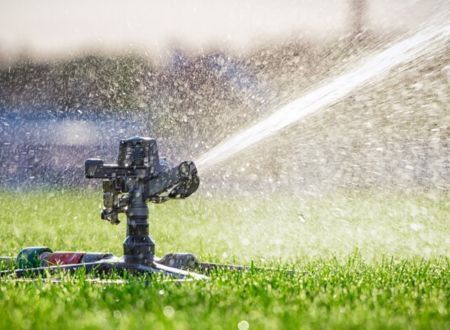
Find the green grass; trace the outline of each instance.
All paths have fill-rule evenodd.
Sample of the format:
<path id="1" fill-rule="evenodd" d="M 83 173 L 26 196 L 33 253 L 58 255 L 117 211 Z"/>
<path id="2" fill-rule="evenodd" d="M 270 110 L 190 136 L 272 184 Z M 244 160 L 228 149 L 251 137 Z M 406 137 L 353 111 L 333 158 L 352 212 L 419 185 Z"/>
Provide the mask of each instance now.
<path id="1" fill-rule="evenodd" d="M 176 251 L 192 251 L 204 260 L 235 262 L 271 267 L 271 271 L 238 273 L 223 271 L 212 274 L 209 281 L 178 284 L 159 280 L 149 282 L 135 278 L 124 284 L 105 284 L 91 283 L 82 275 L 64 278 L 63 283 L 51 284 L 44 280 L 36 282 L 18 282 L 8 279 L 0 279 L 0 329 L 30 328 L 35 329 L 67 328 L 98 329 L 112 328 L 194 329 L 242 329 L 248 324 L 250 329 L 397 328 L 445 329 L 450 327 L 450 267 L 450 233 L 448 196 L 424 194 L 411 195 L 393 194 L 371 194 L 367 192 L 318 197 L 268 196 L 263 199 L 196 196 L 184 201 L 176 201 L 151 207 L 151 232 L 156 242 L 159 255 Z M 116 227 L 98 220 L 101 198 L 98 192 L 41 191 L 21 193 L 0 192 L 1 255 L 15 254 L 24 246 L 45 245 L 57 250 L 84 250 L 111 251 L 120 256 L 125 227 L 123 223 Z M 296 274 L 286 273 L 284 269 L 294 269 Z"/>

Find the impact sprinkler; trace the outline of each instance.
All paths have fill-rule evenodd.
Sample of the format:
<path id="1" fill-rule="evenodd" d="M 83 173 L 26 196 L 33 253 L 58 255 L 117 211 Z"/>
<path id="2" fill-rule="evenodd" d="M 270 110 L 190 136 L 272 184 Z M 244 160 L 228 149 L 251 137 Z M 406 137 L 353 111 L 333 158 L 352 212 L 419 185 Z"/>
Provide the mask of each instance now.
<path id="1" fill-rule="evenodd" d="M 88 159 L 85 163 L 85 175 L 87 179 L 103 179 L 103 208 L 100 218 L 116 225 L 120 223 L 118 213 L 125 213 L 127 220 L 126 238 L 123 244 L 123 257 L 117 257 L 109 253 L 71 252 L 54 252 L 46 247 L 31 247 L 23 249 L 16 258 L 1 258 L 0 262 L 14 264 L 17 269 L 0 272 L 0 276 L 11 274 L 19 277 L 57 273 L 63 271 L 72 273 L 79 269 L 83 269 L 87 272 L 106 274 L 116 273 L 147 274 L 158 273 L 178 279 L 204 279 L 208 277 L 193 271 L 207 272 L 213 268 L 246 269 L 240 266 L 200 263 L 192 253 L 170 253 L 158 259 L 155 255 L 155 244 L 149 235 L 148 210 L 147 202 L 160 203 L 173 199 L 180 199 L 188 197 L 197 190 L 200 182 L 194 162 L 186 161 L 175 167 L 171 168 L 165 159 L 159 157 L 156 140 L 151 138 L 134 137 L 120 141 L 117 164 L 106 164 L 101 159 Z"/>

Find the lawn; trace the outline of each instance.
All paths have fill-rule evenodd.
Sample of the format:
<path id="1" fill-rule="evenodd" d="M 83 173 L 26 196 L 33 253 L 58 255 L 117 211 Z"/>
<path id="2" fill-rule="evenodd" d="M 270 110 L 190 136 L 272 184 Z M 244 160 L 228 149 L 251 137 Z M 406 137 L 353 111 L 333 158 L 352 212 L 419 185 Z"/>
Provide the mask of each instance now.
<path id="1" fill-rule="evenodd" d="M 204 261 L 221 261 L 268 267 L 267 271 L 252 270 L 244 273 L 222 271 L 211 274 L 209 281 L 183 283 L 133 278 L 123 284 L 106 284 L 92 283 L 83 275 L 65 278 L 59 285 L 42 280 L 35 282 L 18 282 L 8 279 L 0 279 L 0 328 L 8 329 L 25 328 L 41 329 L 63 328 L 102 329 L 109 328 L 194 329 L 217 328 L 233 329 L 294 328 L 450 328 L 450 258 L 450 203 L 447 195 L 426 193 L 410 195 L 399 193 L 342 193 L 322 196 L 295 196 L 268 195 L 262 198 L 199 195 L 186 200 L 151 206 L 150 230 L 157 245 L 158 256 L 170 252 L 193 252 Z M 114 227 L 98 219 L 102 195 L 97 191 L 50 191 L 0 192 L 1 215 L 0 255 L 14 255 L 24 246 L 43 245 L 58 250 L 108 251 L 120 255 L 125 229 L 124 223 Z"/>

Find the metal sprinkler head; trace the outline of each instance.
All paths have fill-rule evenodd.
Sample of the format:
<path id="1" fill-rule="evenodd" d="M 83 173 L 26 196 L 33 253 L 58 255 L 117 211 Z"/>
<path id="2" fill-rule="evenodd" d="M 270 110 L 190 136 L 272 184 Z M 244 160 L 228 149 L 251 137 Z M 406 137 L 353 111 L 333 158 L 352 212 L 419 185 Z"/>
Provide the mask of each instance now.
<path id="1" fill-rule="evenodd" d="M 196 191 L 199 185 L 199 179 L 194 162 L 186 161 L 171 169 L 165 159 L 160 159 L 155 139 L 139 137 L 134 137 L 120 142 L 117 164 L 105 164 L 101 159 L 88 159 L 85 163 L 85 174 L 87 179 L 103 179 L 103 208 L 101 218 L 113 224 L 119 224 L 118 213 L 125 213 L 127 217 L 127 236 L 123 244 L 124 250 L 124 263 L 143 264 L 147 265 L 152 263 L 154 258 L 155 246 L 149 235 L 148 224 L 148 209 L 147 202 L 160 203 L 172 199 L 186 198 Z"/>

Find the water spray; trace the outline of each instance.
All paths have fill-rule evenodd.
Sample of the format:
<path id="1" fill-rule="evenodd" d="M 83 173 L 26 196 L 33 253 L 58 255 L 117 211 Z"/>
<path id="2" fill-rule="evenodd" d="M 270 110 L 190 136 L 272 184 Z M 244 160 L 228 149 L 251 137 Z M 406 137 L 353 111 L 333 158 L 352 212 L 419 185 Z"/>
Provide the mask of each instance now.
<path id="1" fill-rule="evenodd" d="M 396 66 L 408 62 L 428 50 L 432 43 L 448 42 L 450 34 L 450 24 L 429 27 L 406 39 L 394 44 L 381 52 L 365 59 L 354 69 L 340 75 L 331 81 L 295 100 L 248 128 L 232 136 L 205 153 L 196 160 L 199 169 L 204 170 L 231 157 L 266 138 L 275 134 L 282 129 L 339 101 L 344 98 L 357 88 L 369 83 L 380 79 L 389 73 Z"/>

